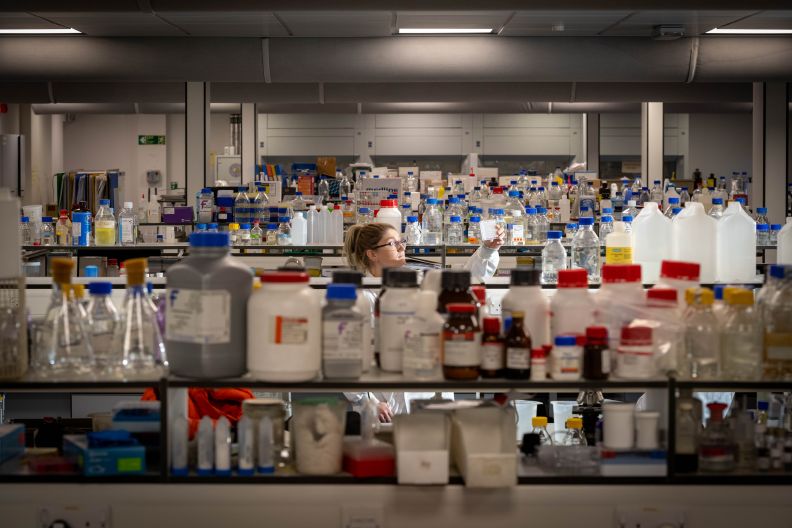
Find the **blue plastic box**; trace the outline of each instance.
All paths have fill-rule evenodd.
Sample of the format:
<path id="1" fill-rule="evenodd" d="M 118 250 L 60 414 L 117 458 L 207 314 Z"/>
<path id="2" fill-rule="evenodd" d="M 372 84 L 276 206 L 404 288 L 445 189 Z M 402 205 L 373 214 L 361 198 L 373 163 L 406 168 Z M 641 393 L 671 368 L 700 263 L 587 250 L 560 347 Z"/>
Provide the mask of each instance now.
<path id="1" fill-rule="evenodd" d="M 25 450 L 25 428 L 23 424 L 5 424 L 0 426 L 0 462 L 19 456 L 23 455 Z"/>
<path id="2" fill-rule="evenodd" d="M 141 445 L 113 447 L 89 448 L 87 435 L 64 435 L 63 446 L 64 455 L 77 457 L 80 466 L 85 476 L 130 475 L 139 475 L 144 474 L 146 470 L 145 447 Z"/>

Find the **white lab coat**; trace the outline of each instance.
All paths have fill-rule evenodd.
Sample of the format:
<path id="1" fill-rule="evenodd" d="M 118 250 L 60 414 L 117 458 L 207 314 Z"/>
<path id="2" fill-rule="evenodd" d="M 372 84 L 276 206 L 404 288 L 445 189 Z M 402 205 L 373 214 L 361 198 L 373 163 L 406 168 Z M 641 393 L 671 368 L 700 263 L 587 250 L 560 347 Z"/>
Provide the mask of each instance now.
<path id="1" fill-rule="evenodd" d="M 369 392 L 363 393 L 345 392 L 345 396 L 352 405 L 354 410 L 360 412 L 367 398 L 380 402 L 386 402 L 394 415 L 410 412 L 410 404 L 411 400 L 431 399 L 436 393 L 411 392 L 407 393 L 401 392 Z M 493 276 L 497 269 L 499 261 L 499 252 L 482 245 L 465 263 L 464 269 L 470 270 L 474 280 L 486 279 Z M 371 289 L 362 289 L 361 294 L 365 296 L 369 302 L 372 315 L 372 325 L 374 321 L 373 314 L 378 292 Z M 443 398 L 454 400 L 454 393 L 442 393 Z"/>

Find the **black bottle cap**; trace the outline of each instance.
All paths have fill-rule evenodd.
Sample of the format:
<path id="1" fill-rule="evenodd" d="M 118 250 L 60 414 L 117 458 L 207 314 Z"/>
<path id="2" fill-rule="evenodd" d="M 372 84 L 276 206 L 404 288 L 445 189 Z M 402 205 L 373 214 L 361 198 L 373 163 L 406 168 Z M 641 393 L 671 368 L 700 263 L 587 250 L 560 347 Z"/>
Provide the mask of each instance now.
<path id="1" fill-rule="evenodd" d="M 536 454 L 537 447 L 540 445 L 540 435 L 535 433 L 527 433 L 523 435 L 521 447 L 521 451 L 524 455 L 529 456 Z"/>
<path id="2" fill-rule="evenodd" d="M 359 287 L 362 285 L 363 274 L 361 272 L 354 270 L 339 270 L 333 272 L 332 277 L 332 282 L 342 284 L 353 284 Z"/>
<path id="3" fill-rule="evenodd" d="M 536 269 L 515 268 L 511 270 L 510 284 L 513 286 L 540 286 L 541 271 Z"/>
<path id="4" fill-rule="evenodd" d="M 386 287 L 405 288 L 416 287 L 418 286 L 417 277 L 417 273 L 415 270 L 403 268 L 392 268 L 383 270 L 383 280 Z"/>
<path id="5" fill-rule="evenodd" d="M 470 271 L 464 270 L 443 270 L 441 277 L 441 286 L 443 290 L 462 289 L 466 289 L 470 288 L 471 282 L 471 276 Z"/>

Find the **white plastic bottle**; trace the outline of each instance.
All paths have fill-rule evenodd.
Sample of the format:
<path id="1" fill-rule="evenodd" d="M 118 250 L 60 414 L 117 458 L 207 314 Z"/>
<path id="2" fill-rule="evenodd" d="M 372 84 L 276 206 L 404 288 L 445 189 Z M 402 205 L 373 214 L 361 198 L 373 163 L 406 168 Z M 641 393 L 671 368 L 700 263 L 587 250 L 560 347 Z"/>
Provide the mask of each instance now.
<path id="1" fill-rule="evenodd" d="M 435 292 L 424 290 L 417 293 L 417 311 L 408 321 L 406 326 L 404 355 L 403 356 L 403 374 L 406 379 L 421 380 L 443 380 L 441 350 L 442 331 L 444 319 L 437 311 L 437 296 Z"/>
<path id="2" fill-rule="evenodd" d="M 171 474 L 175 476 L 186 476 L 188 472 L 188 424 L 185 416 L 177 416 L 171 425 L 170 432 Z"/>
<path id="3" fill-rule="evenodd" d="M 661 261 L 670 257 L 672 249 L 672 223 L 659 209 L 657 203 L 648 202 L 632 223 L 633 237 L 633 247 L 632 262 L 641 265 L 643 283 L 652 284 L 657 283 L 660 273 Z"/>
<path id="4" fill-rule="evenodd" d="M 681 213 L 676 216 L 672 224 L 673 241 L 672 254 L 675 260 L 700 263 L 701 269 L 700 279 L 702 283 L 714 283 L 717 276 L 716 247 L 717 221 L 706 214 L 702 204 L 695 202 L 689 202 Z"/>
<path id="5" fill-rule="evenodd" d="M 213 473 L 214 463 L 214 431 L 212 419 L 205 415 L 200 419 L 197 435 L 197 472 L 199 476 L 208 476 Z"/>
<path id="6" fill-rule="evenodd" d="M 394 269 L 389 272 L 387 289 L 380 297 L 379 338 L 380 365 L 383 370 L 393 372 L 401 372 L 402 368 L 404 346 L 408 320 L 415 314 L 418 288 L 416 271 L 407 269 Z"/>
<path id="7" fill-rule="evenodd" d="M 374 220 L 375 223 L 385 223 L 390 225 L 399 233 L 401 233 L 401 226 L 402 216 L 397 207 L 397 200 L 380 200 L 380 208 Z"/>
<path id="8" fill-rule="evenodd" d="M 611 350 L 615 351 L 618 345 L 622 327 L 633 319 L 645 302 L 645 296 L 641 280 L 641 266 L 633 264 L 626 264 L 620 265 L 606 264 L 602 269 L 602 286 L 594 297 L 596 304 L 595 321 L 608 329 L 608 337 Z"/>
<path id="9" fill-rule="evenodd" d="M 534 348 L 547 344 L 551 344 L 550 335 L 550 309 L 547 298 L 541 291 L 541 270 L 525 269 L 511 269 L 510 289 L 501 301 L 503 322 L 506 330 L 511 326 L 511 313 L 516 311 L 524 313 L 524 327 L 529 331 L 532 342 Z"/>
<path id="10" fill-rule="evenodd" d="M 730 202 L 727 212 L 717 224 L 716 246 L 717 264 L 716 262 L 717 278 L 718 282 L 749 282 L 755 279 L 756 273 L 756 223 L 744 210 L 739 202 Z"/>
<path id="11" fill-rule="evenodd" d="M 303 246 L 307 245 L 307 234 L 308 224 L 303 212 L 296 212 L 294 218 L 292 219 L 291 226 L 292 244 L 296 246 Z"/>
<path id="12" fill-rule="evenodd" d="M 254 424 L 249 417 L 243 415 L 238 422 L 238 431 L 237 435 L 238 439 L 238 474 L 241 476 L 248 476 L 253 475 L 255 467 L 255 444 Z"/>
<path id="13" fill-rule="evenodd" d="M 215 476 L 231 476 L 231 444 L 230 425 L 229 421 L 225 416 L 221 416 L 216 422 L 214 433 Z"/>
<path id="14" fill-rule="evenodd" d="M 633 247 L 632 236 L 626 230 L 625 222 L 619 221 L 613 223 L 613 231 L 607 235 L 605 243 L 606 249 L 606 256 L 605 260 L 606 264 L 631 264 L 633 259 Z"/>
<path id="15" fill-rule="evenodd" d="M 353 270 L 341 270 L 333 272 L 332 279 L 333 283 L 338 284 L 354 284 L 358 289 L 357 300 L 355 306 L 359 310 L 363 317 L 363 325 L 362 334 L 363 342 L 362 365 L 362 372 L 365 373 L 369 371 L 374 361 L 373 320 L 372 316 L 371 303 L 360 290 L 362 283 L 363 273 Z"/>
<path id="16" fill-rule="evenodd" d="M 138 220 L 132 202 L 125 202 L 123 208 L 118 214 L 117 226 L 118 234 L 118 241 L 120 245 L 133 245 L 137 242 L 138 228 Z"/>
<path id="17" fill-rule="evenodd" d="M 569 270 L 559 270 L 558 288 L 555 294 L 551 299 L 550 304 L 551 317 L 550 321 L 551 335 L 552 339 L 560 335 L 570 334 L 575 335 L 585 335 L 585 329 L 594 323 L 595 307 L 588 289 L 588 284 L 586 270 L 582 269 L 571 269 Z"/>
<path id="18" fill-rule="evenodd" d="M 778 232 L 778 245 L 777 264 L 792 265 L 792 216 L 786 219 L 786 225 Z"/>
<path id="19" fill-rule="evenodd" d="M 343 245 L 343 212 L 338 204 L 336 204 L 330 216 L 330 235 L 326 243 L 338 246 Z"/>

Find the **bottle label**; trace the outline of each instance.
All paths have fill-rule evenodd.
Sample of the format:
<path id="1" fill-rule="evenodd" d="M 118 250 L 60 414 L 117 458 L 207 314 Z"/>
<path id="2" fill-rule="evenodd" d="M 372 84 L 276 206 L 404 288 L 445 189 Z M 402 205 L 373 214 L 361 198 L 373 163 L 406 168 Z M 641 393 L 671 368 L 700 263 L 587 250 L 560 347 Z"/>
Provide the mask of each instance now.
<path id="1" fill-rule="evenodd" d="M 508 347 L 506 351 L 506 367 L 509 369 L 516 369 L 525 370 L 530 368 L 530 349 L 522 347 Z"/>
<path id="2" fill-rule="evenodd" d="M 74 222 L 72 225 L 72 237 L 77 238 L 81 236 L 81 226 L 82 226 L 81 222 Z"/>
<path id="3" fill-rule="evenodd" d="M 765 334 L 765 350 L 764 352 L 765 360 L 774 361 L 788 361 L 792 360 L 792 333 L 782 333 L 776 332 Z"/>
<path id="4" fill-rule="evenodd" d="M 324 359 L 337 360 L 362 360 L 363 336 L 363 325 L 362 321 L 347 320 L 337 320 L 333 321 L 324 321 L 323 326 L 323 343 L 322 354 Z"/>
<path id="5" fill-rule="evenodd" d="M 524 229 L 523 225 L 519 224 L 514 224 L 512 231 L 512 245 L 524 245 L 525 243 Z"/>
<path id="6" fill-rule="evenodd" d="M 601 362 L 602 360 L 601 369 L 603 374 L 607 374 L 610 373 L 611 364 L 610 359 L 610 350 L 606 348 L 606 349 L 602 350 L 601 355 Z"/>
<path id="7" fill-rule="evenodd" d="M 130 218 L 122 218 L 119 223 L 120 229 L 120 241 L 123 243 L 133 243 L 135 242 L 133 234 L 134 226 L 134 219 Z"/>
<path id="8" fill-rule="evenodd" d="M 201 344 L 221 344 L 230 342 L 231 332 L 231 294 L 225 290 L 199 290 L 167 288 L 167 296 L 166 339 L 172 341 Z"/>
<path id="9" fill-rule="evenodd" d="M 553 349 L 553 372 L 557 374 L 569 375 L 572 374 L 576 375 L 581 373 L 581 355 L 576 352 L 577 347 L 565 347 L 571 350 L 563 350 Z"/>
<path id="10" fill-rule="evenodd" d="M 477 367 L 480 365 L 479 348 L 476 338 L 476 333 L 471 331 L 459 334 L 445 333 L 443 343 L 443 364 L 447 366 L 456 367 Z"/>
<path id="11" fill-rule="evenodd" d="M 408 320 L 414 315 L 414 308 L 411 304 L 403 303 L 398 303 L 386 310 L 381 306 L 379 321 L 380 353 L 403 355 L 405 334 Z"/>
<path id="12" fill-rule="evenodd" d="M 405 346 L 403 360 L 403 365 L 404 369 L 425 371 L 432 371 L 439 366 L 441 351 L 441 337 L 439 333 L 427 333 L 413 332 L 408 329 L 405 334 Z"/>
<path id="13" fill-rule="evenodd" d="M 628 246 L 626 247 L 606 247 L 606 264 L 632 264 L 632 248 Z"/>
<path id="14" fill-rule="evenodd" d="M 484 370 L 499 370 L 504 368 L 504 345 L 501 343 L 483 343 L 481 347 L 481 368 Z"/>
<path id="15" fill-rule="evenodd" d="M 544 381 L 547 377 L 547 360 L 544 358 L 536 358 L 531 360 L 531 370 L 530 377 L 531 381 Z"/>
<path id="16" fill-rule="evenodd" d="M 631 377 L 644 378 L 653 376 L 656 372 L 653 356 L 652 347 L 620 347 L 617 349 L 616 362 L 616 367 L 618 376 L 627 378 Z"/>
<path id="17" fill-rule="evenodd" d="M 481 243 L 481 241 L 479 237 L 475 234 L 471 235 L 469 232 L 468 237 L 468 244 L 475 245 L 477 245 Z"/>
<path id="18" fill-rule="evenodd" d="M 293 316 L 273 316 L 270 320 L 271 327 L 270 332 L 272 336 L 274 344 L 289 345 L 301 345 L 306 343 L 308 339 L 309 327 L 309 322 L 307 317 Z"/>

